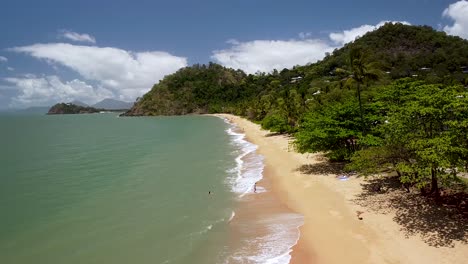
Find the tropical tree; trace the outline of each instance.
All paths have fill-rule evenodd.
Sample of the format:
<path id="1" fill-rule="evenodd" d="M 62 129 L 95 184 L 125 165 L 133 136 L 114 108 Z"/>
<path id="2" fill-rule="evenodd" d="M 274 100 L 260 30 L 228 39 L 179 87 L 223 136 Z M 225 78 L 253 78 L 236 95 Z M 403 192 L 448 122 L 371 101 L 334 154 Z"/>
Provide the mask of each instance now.
<path id="1" fill-rule="evenodd" d="M 300 152 L 319 152 L 321 151 L 328 152 L 329 159 L 338 161 L 347 160 L 359 147 L 356 140 L 361 137 L 360 126 L 358 115 L 358 104 L 354 98 L 347 101 L 329 104 L 321 110 L 311 111 L 305 115 L 298 132 L 295 135 L 296 139 L 294 143 L 296 148 Z"/>
<path id="2" fill-rule="evenodd" d="M 382 113 L 387 119 L 378 126 L 383 141 L 381 145 L 358 151 L 352 158 L 352 164 L 347 168 L 372 173 L 378 169 L 392 167 L 398 173 L 401 182 L 410 186 L 414 185 L 420 189 L 423 194 L 427 193 L 426 186 L 430 186 L 429 194 L 439 197 L 440 193 L 439 189 L 441 181 L 445 182 L 453 179 L 457 172 L 464 169 L 468 152 L 468 137 L 466 131 L 468 127 L 467 119 L 468 101 L 468 93 L 459 86 L 448 86 L 428 84 L 418 81 L 403 80 L 386 87 L 379 99 L 381 103 L 386 105 Z"/>
<path id="3" fill-rule="evenodd" d="M 376 66 L 376 63 L 367 61 L 366 54 L 362 48 L 357 47 L 350 50 L 349 55 L 349 61 L 350 71 L 351 75 L 346 80 L 346 84 L 350 86 L 356 86 L 358 99 L 359 103 L 359 111 L 361 122 L 361 131 L 365 134 L 365 127 L 363 109 L 361 95 L 361 91 L 363 84 L 368 85 L 370 81 L 379 79 L 380 73 Z"/>

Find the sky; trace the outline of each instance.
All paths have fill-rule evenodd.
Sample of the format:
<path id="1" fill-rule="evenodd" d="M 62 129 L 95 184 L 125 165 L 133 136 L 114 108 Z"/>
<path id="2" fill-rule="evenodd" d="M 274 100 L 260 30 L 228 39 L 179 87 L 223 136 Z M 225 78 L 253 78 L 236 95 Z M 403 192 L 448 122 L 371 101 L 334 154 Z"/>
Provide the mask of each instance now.
<path id="1" fill-rule="evenodd" d="M 430 26 L 446 33 L 468 39 L 468 0 L 462 0 L 357 0 L 311 1 L 238 0 L 232 1 L 212 0 L 184 1 L 180 0 L 162 1 L 81 0 L 77 1 L 59 0 L 2 0 L 0 4 L 0 100 L 0 109 L 23 108 L 34 106 L 49 106 L 59 102 L 81 101 L 90 104 L 109 98 L 127 101 L 133 101 L 148 91 L 166 75 L 173 73 L 179 69 L 197 63 L 215 62 L 225 66 L 243 70 L 248 73 L 264 72 L 306 64 L 322 59 L 325 54 L 388 22 Z"/>

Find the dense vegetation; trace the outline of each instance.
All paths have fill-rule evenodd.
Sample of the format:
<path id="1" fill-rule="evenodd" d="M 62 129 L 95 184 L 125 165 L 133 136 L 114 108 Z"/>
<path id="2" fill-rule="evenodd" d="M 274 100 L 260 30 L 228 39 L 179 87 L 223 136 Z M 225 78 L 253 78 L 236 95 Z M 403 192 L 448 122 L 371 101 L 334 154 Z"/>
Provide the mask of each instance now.
<path id="1" fill-rule="evenodd" d="M 329 54 L 321 62 L 270 73 L 246 74 L 239 70 L 228 69 L 216 64 L 196 65 L 182 69 L 167 77 L 141 98 L 126 115 L 164 115 L 225 112 L 245 116 L 274 132 L 293 134 L 296 139 L 294 145 L 299 152 L 324 152 L 331 160 L 348 161 L 348 170 L 357 170 L 364 174 L 393 169 L 405 186 L 418 188 L 422 193 L 431 193 L 438 197 L 441 184 L 448 185 L 460 180 L 457 175 L 468 170 L 468 41 L 438 32 L 427 26 L 408 26 L 400 24 L 388 24 Z"/>
<path id="2" fill-rule="evenodd" d="M 228 69 L 213 63 L 207 65 L 196 65 L 184 68 L 171 75 L 167 76 L 149 92 L 141 98 L 137 99 L 137 103 L 126 115 L 180 115 L 194 113 L 206 113 L 223 112 L 228 111 L 227 105 L 234 106 L 239 103 L 241 99 L 254 96 L 254 91 L 248 92 L 243 86 L 246 78 L 246 74 L 239 70 Z"/>
<path id="3" fill-rule="evenodd" d="M 75 114 L 94 113 L 98 113 L 104 109 L 99 109 L 87 106 L 81 106 L 70 103 L 59 103 L 57 104 L 56 104 L 50 108 L 47 114 L 49 115 L 60 114 Z"/>

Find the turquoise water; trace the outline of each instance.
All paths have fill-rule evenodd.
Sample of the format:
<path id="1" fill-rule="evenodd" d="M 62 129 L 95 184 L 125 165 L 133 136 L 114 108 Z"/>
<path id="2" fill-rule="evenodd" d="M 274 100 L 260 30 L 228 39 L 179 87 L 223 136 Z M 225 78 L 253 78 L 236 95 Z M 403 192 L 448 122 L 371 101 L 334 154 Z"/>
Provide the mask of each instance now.
<path id="1" fill-rule="evenodd" d="M 228 220 L 232 213 L 234 201 L 229 171 L 236 167 L 236 149 L 226 131 L 227 125 L 220 119 L 212 117 L 132 118 L 119 118 L 114 114 L 96 114 L 91 115 L 33 116 L 0 116 L 0 263 L 222 263 L 228 243 Z"/>

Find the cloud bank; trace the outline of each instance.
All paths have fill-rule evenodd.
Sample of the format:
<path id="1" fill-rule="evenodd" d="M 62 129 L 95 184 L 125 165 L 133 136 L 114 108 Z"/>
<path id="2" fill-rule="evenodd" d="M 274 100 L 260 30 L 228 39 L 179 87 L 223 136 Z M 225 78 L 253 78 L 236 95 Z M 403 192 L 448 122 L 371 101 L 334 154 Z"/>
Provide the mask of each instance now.
<path id="1" fill-rule="evenodd" d="M 60 38 L 63 38 L 71 40 L 77 42 L 86 42 L 95 44 L 96 43 L 96 39 L 92 36 L 88 34 L 82 34 L 71 31 L 63 30 L 59 35 Z"/>
<path id="2" fill-rule="evenodd" d="M 468 1 L 463 0 L 452 4 L 447 8 L 443 11 L 443 16 L 448 18 L 454 21 L 453 25 L 449 26 L 446 26 L 442 29 L 448 34 L 458 36 L 468 40 Z"/>
<path id="3" fill-rule="evenodd" d="M 232 46 L 228 49 L 214 51 L 212 57 L 215 60 L 225 66 L 243 70 L 249 73 L 254 73 L 258 71 L 267 72 L 276 69 L 290 68 L 296 65 L 304 64 L 316 61 L 324 56 L 325 52 L 330 52 L 334 49 L 324 42 L 319 40 L 291 40 L 287 41 L 279 40 L 254 40 L 254 41 L 239 43 L 231 43 Z"/>
<path id="4" fill-rule="evenodd" d="M 325 54 L 343 46 L 345 44 L 352 41 L 370 31 L 377 29 L 387 23 L 397 23 L 410 24 L 405 21 L 383 21 L 375 25 L 365 25 L 347 30 L 331 33 L 328 40 L 313 39 L 309 38 L 312 34 L 303 32 L 299 33 L 299 40 L 294 39 L 288 40 L 256 40 L 244 42 L 240 42 L 235 40 L 230 40 L 226 43 L 232 45 L 226 49 L 213 51 L 211 58 L 224 66 L 243 70 L 248 73 L 263 72 L 269 72 L 275 69 L 281 70 L 285 68 L 290 68 L 296 65 L 303 65 L 308 63 L 312 63 L 324 58 Z"/>
<path id="5" fill-rule="evenodd" d="M 74 45 L 65 43 L 52 43 L 48 44 L 38 44 L 27 46 L 11 48 L 10 51 L 27 54 L 33 57 L 45 60 L 51 64 L 64 66 L 76 72 L 88 81 L 96 82 L 98 87 L 111 91 L 114 96 L 108 96 L 122 100 L 131 101 L 151 89 L 152 85 L 162 79 L 165 75 L 170 74 L 182 67 L 187 66 L 187 59 L 183 57 L 178 57 L 165 52 L 158 51 L 140 52 L 133 52 L 111 47 L 102 47 Z M 63 90 L 72 92 L 72 90 L 65 89 Z M 56 86 L 65 88 L 65 86 Z"/>
<path id="6" fill-rule="evenodd" d="M 69 102 L 73 100 L 78 100 L 93 103 L 106 98 L 114 96 L 110 90 L 100 87 L 96 88 L 82 81 L 76 79 L 71 81 L 62 82 L 59 77 L 54 75 L 41 77 L 37 77 L 32 75 L 28 75 L 18 78 L 5 78 L 4 80 L 14 86 L 20 92 L 17 96 L 12 98 L 10 106 L 13 107 L 24 107 L 33 105 L 48 106 L 60 102 Z"/>

